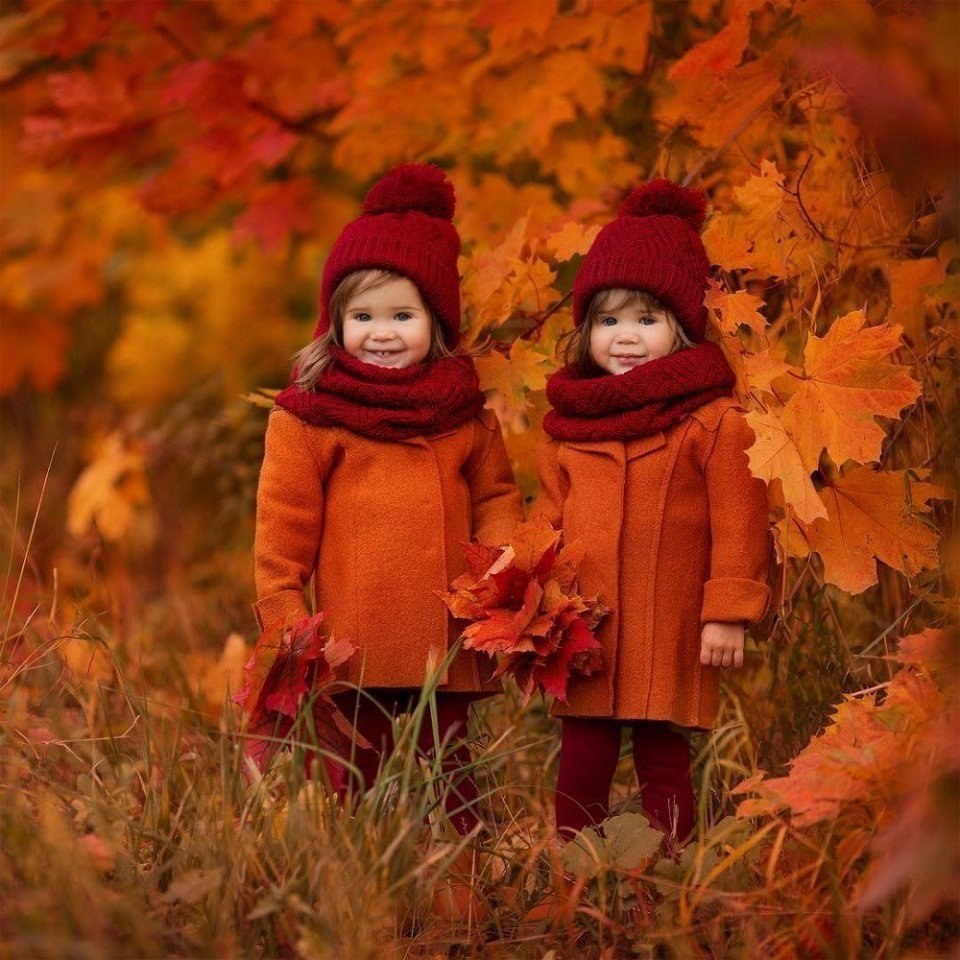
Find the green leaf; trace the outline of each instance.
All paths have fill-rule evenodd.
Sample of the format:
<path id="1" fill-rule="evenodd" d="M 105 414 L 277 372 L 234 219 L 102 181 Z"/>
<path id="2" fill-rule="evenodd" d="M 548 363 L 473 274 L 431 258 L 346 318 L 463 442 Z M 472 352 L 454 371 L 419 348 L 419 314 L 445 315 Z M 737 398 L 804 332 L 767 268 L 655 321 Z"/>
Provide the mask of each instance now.
<path id="1" fill-rule="evenodd" d="M 611 866 L 626 870 L 641 870 L 659 850 L 663 839 L 663 833 L 653 828 L 647 818 L 638 813 L 626 813 L 604 820 L 603 827 L 607 842 L 607 850 Z"/>
<path id="2" fill-rule="evenodd" d="M 586 828 L 570 841 L 563 850 L 562 859 L 565 869 L 579 877 L 594 878 L 603 864 L 607 862 L 606 849 L 606 842 L 594 828 Z"/>

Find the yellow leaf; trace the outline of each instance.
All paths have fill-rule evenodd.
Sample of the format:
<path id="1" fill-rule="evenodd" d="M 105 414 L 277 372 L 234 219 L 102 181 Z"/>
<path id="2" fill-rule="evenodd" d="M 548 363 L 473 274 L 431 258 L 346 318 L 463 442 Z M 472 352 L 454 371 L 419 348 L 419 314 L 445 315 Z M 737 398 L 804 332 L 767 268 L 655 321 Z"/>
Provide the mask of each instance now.
<path id="1" fill-rule="evenodd" d="M 710 261 L 728 271 L 755 266 L 750 236 L 742 227 L 738 216 L 731 214 L 714 214 L 705 228 L 703 239 Z"/>
<path id="2" fill-rule="evenodd" d="M 149 503 L 149 491 L 145 471 L 145 457 L 141 452 L 127 448 L 120 433 L 112 433 L 103 441 L 94 459 L 81 473 L 70 492 L 67 507 L 67 529 L 73 536 L 81 536 L 94 526 L 106 540 L 115 541 L 122 539 L 134 521 L 137 508 Z"/>
<path id="3" fill-rule="evenodd" d="M 753 176 L 733 191 L 738 209 L 724 215 L 714 234 L 708 227 L 707 237 L 726 268 L 749 265 L 764 275 L 787 277 L 807 272 L 817 267 L 823 256 L 823 244 L 804 219 L 794 198 L 785 191 L 783 175 L 774 163 L 762 159 L 759 176 Z M 745 258 L 742 251 L 743 242 L 749 240 L 748 264 L 739 262 Z M 730 244 L 729 249 L 722 246 L 725 240 Z"/>
<path id="4" fill-rule="evenodd" d="M 218 660 L 213 661 L 207 656 L 199 654 L 190 655 L 190 663 L 189 678 L 191 689 L 202 698 L 206 713 L 212 717 L 217 717 L 230 695 L 237 693 L 243 685 L 243 669 L 251 654 L 251 650 L 242 636 L 236 633 L 232 633 L 227 637 Z"/>
<path id="5" fill-rule="evenodd" d="M 799 523 L 795 514 L 791 514 L 789 521 L 784 517 L 775 523 L 773 529 L 774 543 L 778 562 L 783 563 L 786 559 L 793 558 L 803 559 L 809 555 L 810 550 L 807 533 L 803 525 Z"/>
<path id="6" fill-rule="evenodd" d="M 570 260 L 573 256 L 586 254 L 600 230 L 600 225 L 585 226 L 574 221 L 568 221 L 563 227 L 547 236 L 544 241 L 547 248 L 553 251 L 558 261 Z"/>
<path id="7" fill-rule="evenodd" d="M 481 388 L 485 390 L 494 389 L 498 390 L 508 398 L 522 397 L 524 390 L 544 390 L 547 376 L 556 368 L 552 359 L 526 341 L 519 339 L 512 344 L 508 359 L 498 352 L 494 351 L 475 360 L 481 382 Z"/>
<path id="8" fill-rule="evenodd" d="M 768 483 L 775 479 L 781 482 L 785 502 L 791 506 L 799 519 L 805 523 L 810 523 L 817 518 L 826 516 L 827 512 L 813 484 L 794 441 L 780 420 L 773 413 L 751 410 L 744 416 L 755 434 L 755 441 L 747 452 L 751 473 Z"/>
<path id="9" fill-rule="evenodd" d="M 454 170 L 450 173 L 456 189 L 457 203 L 456 223 L 465 244 L 476 243 L 476 249 L 489 249 L 502 243 L 507 233 L 520 221 L 525 223 L 524 230 L 536 236 L 561 215 L 561 209 L 554 200 L 552 187 L 542 184 L 531 183 L 518 187 L 499 174 L 484 174 L 477 180 L 465 173 Z"/>
<path id="10" fill-rule="evenodd" d="M 776 395 L 780 398 L 793 392 L 800 383 L 798 377 L 801 371 L 783 360 L 784 351 L 782 346 L 775 349 L 771 348 L 756 354 L 745 356 L 744 361 L 747 382 L 751 389 Z"/>
<path id="11" fill-rule="evenodd" d="M 607 192 L 612 184 L 625 186 L 634 184 L 642 178 L 643 169 L 630 159 L 632 152 L 630 144 L 621 137 L 605 132 L 587 138 L 580 132 L 573 133 L 567 128 L 561 128 L 555 134 L 548 148 L 543 152 L 540 164 L 544 171 L 554 174 L 562 188 L 573 196 L 584 198 L 599 198 Z"/>

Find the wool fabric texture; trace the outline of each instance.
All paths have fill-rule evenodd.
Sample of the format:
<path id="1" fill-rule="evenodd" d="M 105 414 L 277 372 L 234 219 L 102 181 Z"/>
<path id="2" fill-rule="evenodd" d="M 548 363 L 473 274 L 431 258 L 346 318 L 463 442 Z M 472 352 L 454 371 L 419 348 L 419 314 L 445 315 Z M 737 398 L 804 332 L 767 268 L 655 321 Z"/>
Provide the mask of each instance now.
<path id="1" fill-rule="evenodd" d="M 621 204 L 618 217 L 602 229 L 584 259 L 573 286 L 573 316 L 578 325 L 585 319 L 592 297 L 602 290 L 620 288 L 643 291 L 651 294 L 670 309 L 690 339 L 696 343 L 702 341 L 706 332 L 707 315 L 704 303 L 709 271 L 709 263 L 700 235 L 705 216 L 706 200 L 701 191 L 683 187 L 667 179 L 658 179 L 636 188 Z"/>
<path id="2" fill-rule="evenodd" d="M 474 538 L 486 543 L 507 543 L 522 515 L 521 498 L 515 484 L 496 415 L 487 410 L 458 427 L 430 436 L 390 442 L 370 438 L 342 428 L 310 425 L 281 407 L 269 414 L 257 496 L 254 561 L 257 602 L 253 608 L 261 630 L 280 619 L 292 620 L 310 615 L 303 589 L 312 581 L 313 609 L 324 611 L 329 633 L 348 639 L 359 649 L 338 671 L 338 678 L 365 687 L 419 688 L 424 683 L 431 662 L 441 663 L 462 629 L 436 594 L 466 570 L 461 544 Z M 444 690 L 468 692 L 490 691 L 488 657 L 461 650 L 439 678 Z"/>
<path id="3" fill-rule="evenodd" d="M 330 346 L 331 364 L 318 376 L 313 390 L 303 390 L 293 383 L 276 397 L 275 403 L 304 421 L 316 425 L 339 426 L 366 437 L 384 440 L 401 440 L 420 435 L 428 436 L 457 427 L 478 415 L 485 402 L 473 360 L 465 356 L 444 357 L 398 369 L 382 367 L 356 359 L 335 344 Z"/>
<path id="4" fill-rule="evenodd" d="M 544 438 L 538 447 L 537 462 L 542 491 L 533 509 L 585 548 L 578 581 L 582 595 L 597 596 L 611 611 L 596 631 L 603 650 L 604 670 L 588 678 L 573 677 L 568 688 L 568 705 L 554 704 L 555 715 L 665 720 L 687 727 L 711 728 L 717 719 L 721 668 L 699 663 L 701 626 L 708 621 L 754 624 L 763 617 L 770 598 L 767 576 L 770 548 L 766 486 L 751 474 L 746 452 L 755 437 L 734 399 L 720 397 L 664 431 L 635 439 L 582 442 Z"/>
<path id="5" fill-rule="evenodd" d="M 713 400 L 730 394 L 736 378 L 720 347 L 711 342 L 705 341 L 692 347 L 652 360 L 620 375 L 583 373 L 574 365 L 568 365 L 551 376 L 547 384 L 547 396 L 553 408 L 544 416 L 543 427 L 550 436 L 562 440 L 592 441 L 623 440 L 655 434 L 680 422 L 692 412 Z"/>
<path id="6" fill-rule="evenodd" d="M 460 247 L 459 236 L 451 221 L 455 210 L 454 187 L 441 169 L 431 164 L 400 164 L 387 173 L 366 193 L 362 215 L 345 227 L 335 242 L 325 264 L 321 283 L 319 316 L 314 338 L 330 328 L 329 303 L 333 292 L 347 275 L 358 270 L 382 269 L 407 277 L 415 284 L 444 329 L 446 344 L 452 349 L 458 345 L 460 337 L 460 280 L 457 263 Z"/>

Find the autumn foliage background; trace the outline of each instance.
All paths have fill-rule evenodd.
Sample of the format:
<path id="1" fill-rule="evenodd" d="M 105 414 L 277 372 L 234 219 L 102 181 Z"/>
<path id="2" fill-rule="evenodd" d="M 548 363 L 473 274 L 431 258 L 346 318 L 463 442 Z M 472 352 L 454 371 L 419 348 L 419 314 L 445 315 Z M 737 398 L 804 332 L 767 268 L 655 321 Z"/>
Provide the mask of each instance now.
<path id="1" fill-rule="evenodd" d="M 958 12 L 953 2 L 877 0 L 354 0 L 28 0 L 5 3 L 0 21 L 0 89 L 3 106 L 0 215 L 0 547 L 4 569 L 0 658 L 0 936 L 21 955 L 55 955 L 69 942 L 100 955 L 420 956 L 439 949 L 513 956 L 950 956 L 957 946 L 960 672 L 955 634 L 958 242 Z M 478 366 L 526 496 L 536 493 L 532 464 L 557 337 L 570 323 L 568 292 L 580 257 L 631 185 L 662 174 L 706 189 L 712 207 L 704 240 L 716 269 L 707 300 L 756 436 L 750 468 L 768 483 L 776 551 L 774 611 L 749 642 L 747 667 L 729 675 L 719 729 L 697 739 L 700 839 L 677 863 L 658 858 L 637 820 L 619 819 L 555 910 L 536 912 L 550 894 L 548 802 L 556 738 L 543 708 L 506 695 L 478 718 L 488 746 L 478 754 L 501 815 L 476 877 L 494 918 L 458 931 L 417 907 L 419 889 L 450 863 L 426 858 L 398 819 L 344 823 L 287 768 L 253 794 L 243 793 L 224 704 L 253 642 L 251 553 L 254 495 L 269 393 L 286 383 L 290 357 L 310 336 L 323 255 L 376 176 L 401 160 L 437 161 L 456 183 L 467 339 L 494 341 Z M 617 794 L 632 794 L 626 767 Z"/>

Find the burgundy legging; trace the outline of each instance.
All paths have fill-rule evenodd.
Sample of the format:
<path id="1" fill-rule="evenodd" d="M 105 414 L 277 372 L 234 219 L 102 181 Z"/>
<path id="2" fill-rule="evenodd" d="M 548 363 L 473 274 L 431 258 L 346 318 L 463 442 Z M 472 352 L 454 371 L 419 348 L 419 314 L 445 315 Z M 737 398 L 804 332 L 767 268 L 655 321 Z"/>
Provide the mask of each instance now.
<path id="1" fill-rule="evenodd" d="M 622 721 L 606 719 L 563 718 L 556 801 L 557 830 L 567 838 L 588 825 L 600 823 L 608 814 L 610 789 L 619 758 Z M 629 723 L 633 734 L 633 755 L 644 811 L 653 824 L 669 833 L 676 818 L 676 837 L 682 841 L 687 839 L 693 828 L 694 804 L 690 764 L 690 749 L 688 739 L 667 721 L 638 720 Z"/>
<path id="2" fill-rule="evenodd" d="M 389 688 L 364 689 L 359 695 L 355 690 L 334 695 L 333 699 L 343 714 L 372 745 L 374 750 L 356 749 L 353 761 L 363 780 L 363 788 L 369 788 L 375 781 L 384 751 L 389 754 L 394 746 L 391 718 L 400 713 L 412 711 L 419 691 Z M 437 726 L 441 742 L 461 744 L 454 750 L 446 749 L 441 766 L 448 783 L 444 785 L 446 810 L 454 826 L 461 835 L 468 833 L 479 821 L 474 808 L 478 793 L 472 777 L 458 772 L 458 768 L 469 765 L 471 761 L 469 749 L 465 741 L 470 704 L 478 698 L 477 694 L 436 692 Z M 425 712 L 418 738 L 418 749 L 428 756 L 436 749 L 430 713 Z M 350 789 L 359 788 L 355 776 L 350 774 Z"/>

